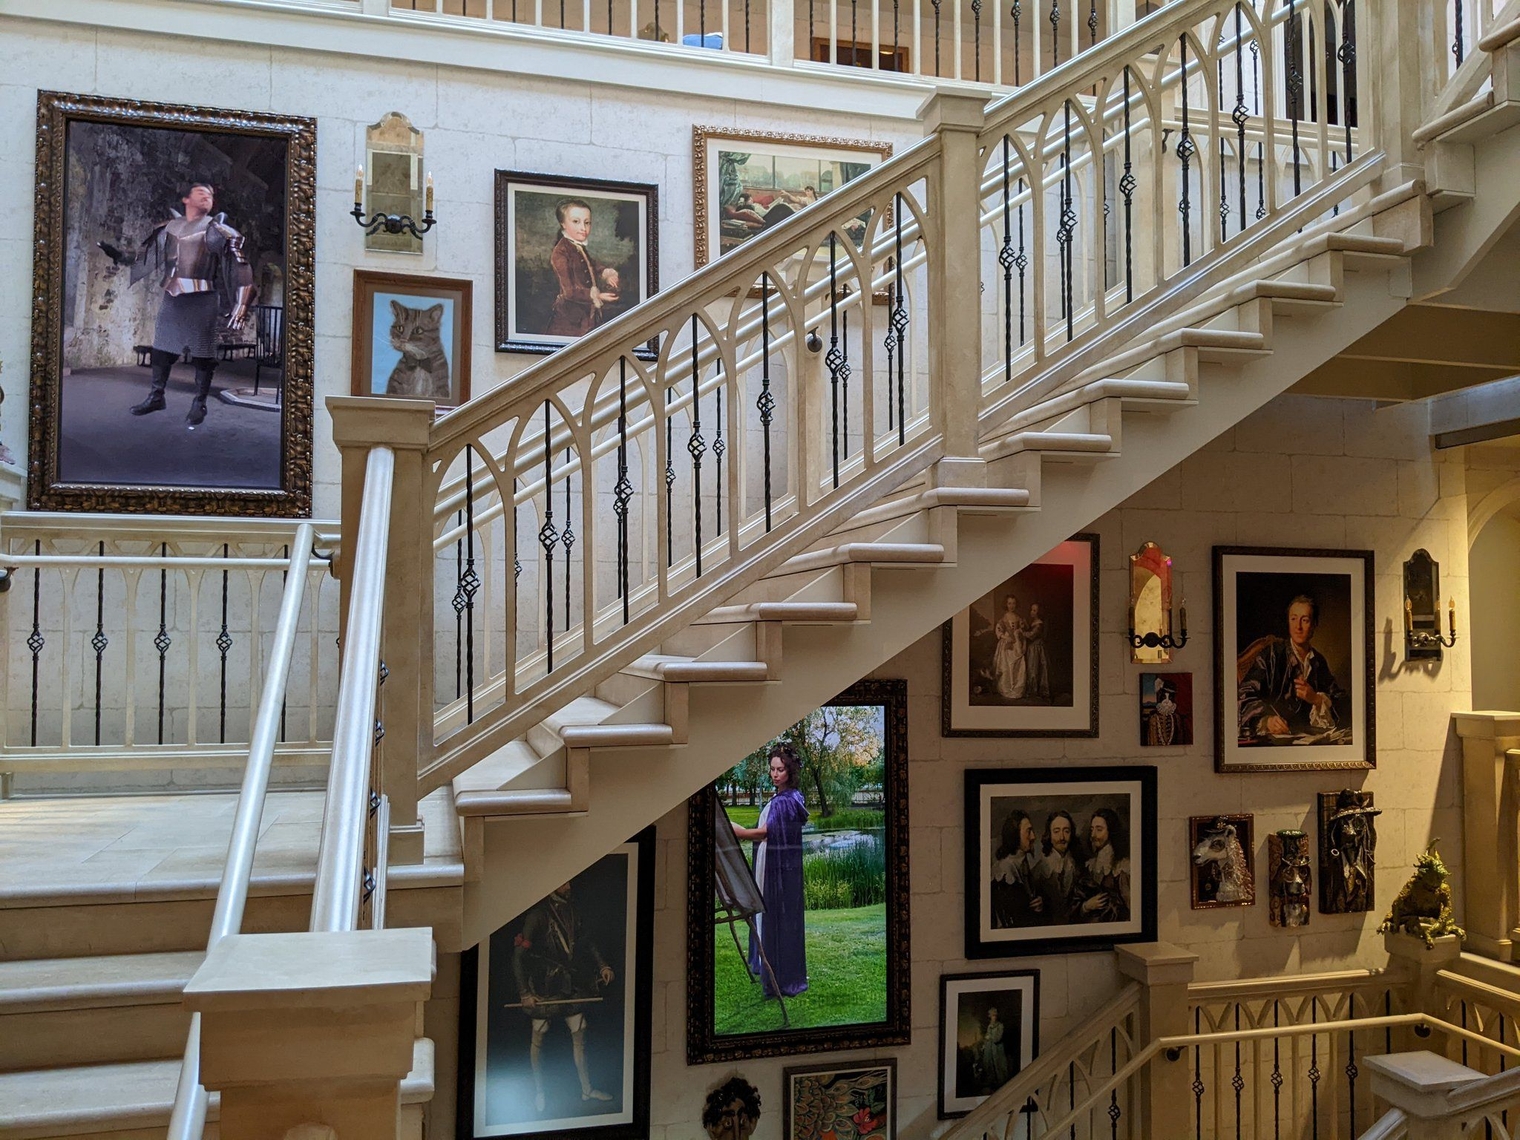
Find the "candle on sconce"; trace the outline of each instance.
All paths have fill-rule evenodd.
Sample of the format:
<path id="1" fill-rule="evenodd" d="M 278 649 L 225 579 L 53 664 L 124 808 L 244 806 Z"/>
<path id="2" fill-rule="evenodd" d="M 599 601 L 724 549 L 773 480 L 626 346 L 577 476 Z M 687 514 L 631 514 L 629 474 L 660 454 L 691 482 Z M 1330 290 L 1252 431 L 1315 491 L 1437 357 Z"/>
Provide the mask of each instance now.
<path id="1" fill-rule="evenodd" d="M 1406 628 L 1406 632 L 1413 632 L 1414 625 L 1413 622 L 1412 598 L 1406 595 L 1405 604 Z"/>
<path id="2" fill-rule="evenodd" d="M 1181 635 L 1185 638 L 1187 634 L 1187 613 L 1185 597 L 1184 597 L 1179 611 Z"/>
<path id="3" fill-rule="evenodd" d="M 363 197 L 363 189 L 364 171 L 362 166 L 356 169 L 354 200 L 357 205 L 362 205 Z"/>
<path id="4" fill-rule="evenodd" d="M 1128 611 L 1128 627 L 1131 634 L 1135 633 L 1135 605 L 1131 600 Z"/>
<path id="5" fill-rule="evenodd" d="M 1455 633 L 1455 607 L 1454 598 L 1449 598 L 1448 606 L 1449 628 L 1449 632 L 1453 637 Z"/>
<path id="6" fill-rule="evenodd" d="M 426 176 L 425 189 L 425 213 L 430 215 L 433 211 L 434 203 L 434 181 L 432 173 L 428 172 Z"/>

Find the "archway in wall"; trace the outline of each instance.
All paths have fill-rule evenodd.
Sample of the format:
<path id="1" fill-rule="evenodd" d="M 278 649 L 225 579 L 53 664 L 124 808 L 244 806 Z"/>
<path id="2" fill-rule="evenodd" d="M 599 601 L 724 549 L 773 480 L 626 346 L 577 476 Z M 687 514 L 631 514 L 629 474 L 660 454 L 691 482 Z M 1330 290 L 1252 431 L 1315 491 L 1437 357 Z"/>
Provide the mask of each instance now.
<path id="1" fill-rule="evenodd" d="M 1479 710 L 1520 710 L 1520 479 L 1489 494 L 1476 508 L 1471 517 L 1469 562 L 1471 621 L 1471 655 L 1473 679 L 1473 708 Z"/>

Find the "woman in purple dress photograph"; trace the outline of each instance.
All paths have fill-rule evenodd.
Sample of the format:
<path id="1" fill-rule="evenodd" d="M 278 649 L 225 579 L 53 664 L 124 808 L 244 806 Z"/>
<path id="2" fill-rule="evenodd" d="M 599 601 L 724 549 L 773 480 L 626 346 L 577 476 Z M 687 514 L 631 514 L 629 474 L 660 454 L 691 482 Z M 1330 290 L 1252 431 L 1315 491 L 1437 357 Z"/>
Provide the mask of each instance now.
<path id="1" fill-rule="evenodd" d="M 807 990 L 801 831 L 809 816 L 798 783 L 802 761 L 789 744 L 776 744 L 769 753 L 769 775 L 777 792 L 761 811 L 756 828 L 732 825 L 737 838 L 754 841 L 753 861 L 755 878 L 763 894 L 765 911 L 756 918 L 760 944 L 750 941 L 749 969 L 761 977 L 765 997 L 775 997 L 772 981 L 759 952 L 762 947 L 782 996 L 790 997 Z"/>

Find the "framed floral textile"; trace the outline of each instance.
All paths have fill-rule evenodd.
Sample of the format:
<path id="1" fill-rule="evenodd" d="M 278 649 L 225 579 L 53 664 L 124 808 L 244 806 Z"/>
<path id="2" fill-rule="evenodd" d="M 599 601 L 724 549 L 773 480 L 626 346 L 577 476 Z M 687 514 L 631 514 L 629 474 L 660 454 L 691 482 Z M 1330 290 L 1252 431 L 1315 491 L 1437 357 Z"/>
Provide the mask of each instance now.
<path id="1" fill-rule="evenodd" d="M 896 1059 L 886 1058 L 857 1063 L 793 1067 L 783 1070 L 783 1135 L 788 1140 L 895 1140 L 897 1131 L 896 1108 Z"/>

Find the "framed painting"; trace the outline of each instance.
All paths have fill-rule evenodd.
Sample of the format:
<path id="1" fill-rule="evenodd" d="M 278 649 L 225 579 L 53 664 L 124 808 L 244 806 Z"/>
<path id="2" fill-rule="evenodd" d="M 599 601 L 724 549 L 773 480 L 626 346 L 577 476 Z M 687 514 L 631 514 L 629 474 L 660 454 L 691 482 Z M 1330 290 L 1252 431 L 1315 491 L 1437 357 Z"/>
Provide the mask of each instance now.
<path id="1" fill-rule="evenodd" d="M 883 162 L 893 151 L 890 143 L 760 131 L 698 126 L 694 128 L 695 248 L 697 269 L 734 249 Z M 862 238 L 866 220 L 858 220 Z"/>
<path id="2" fill-rule="evenodd" d="M 1015 737 L 1019 736 L 1082 737 L 1098 735 L 1098 642 L 1099 540 L 1096 534 L 1078 534 L 1009 578 L 946 623 L 943 630 L 942 735 L 951 736 Z"/>
<path id="3" fill-rule="evenodd" d="M 783 1135 L 786 1140 L 820 1140 L 826 1136 L 841 1140 L 895 1140 L 897 1132 L 896 1107 L 896 1059 L 886 1058 L 855 1063 L 792 1067 L 783 1070 Z"/>
<path id="4" fill-rule="evenodd" d="M 560 1136 L 597 1140 L 636 1140 L 649 1136 L 654 832 L 652 826 L 607 855 L 463 955 L 461 970 L 459 1137 Z"/>
<path id="5" fill-rule="evenodd" d="M 470 399 L 470 384 L 473 283 L 469 280 L 355 270 L 352 342 L 352 393 L 357 396 L 394 396 L 432 399 L 442 408 L 452 408 Z"/>
<path id="6" fill-rule="evenodd" d="M 1194 743 L 1193 686 L 1191 673 L 1140 673 L 1140 745 L 1156 747 L 1184 747 Z"/>
<path id="7" fill-rule="evenodd" d="M 939 1087 L 939 1118 L 944 1119 L 966 1115 L 1031 1063 L 1038 1052 L 1039 1012 L 1039 970 L 1008 971 L 946 975 L 941 978 Z"/>
<path id="8" fill-rule="evenodd" d="M 1375 767 L 1375 689 L 1373 552 L 1216 546 L 1213 550 L 1214 656 L 1216 723 L 1215 761 L 1216 771 L 1264 772 L 1321 769 L 1363 769 Z"/>
<path id="9" fill-rule="evenodd" d="M 654 185 L 498 170 L 496 174 L 496 349 L 500 352 L 550 353 L 571 343 L 653 296 L 658 290 L 658 188 Z M 657 347 L 653 340 L 636 354 L 643 359 L 654 359 Z"/>
<path id="10" fill-rule="evenodd" d="M 1194 910 L 1255 905 L 1256 899 L 1254 870 L 1255 838 L 1253 817 L 1248 814 L 1190 816 L 1188 832 L 1191 906 Z"/>
<path id="11" fill-rule="evenodd" d="M 965 951 L 968 959 L 1112 949 L 1117 943 L 1154 941 L 1156 926 L 1156 769 L 1152 767 L 973 768 L 965 772 L 965 820 L 967 843 L 965 874 Z"/>
<path id="12" fill-rule="evenodd" d="M 910 994 L 906 681 L 866 680 L 857 683 L 745 758 L 689 801 L 687 1057 L 690 1064 L 908 1043 Z"/>
<path id="13" fill-rule="evenodd" d="M 31 509 L 186 514 L 300 516 L 310 514 L 312 443 L 313 257 L 316 123 L 310 118 L 40 91 L 38 101 L 28 496 Z"/>

